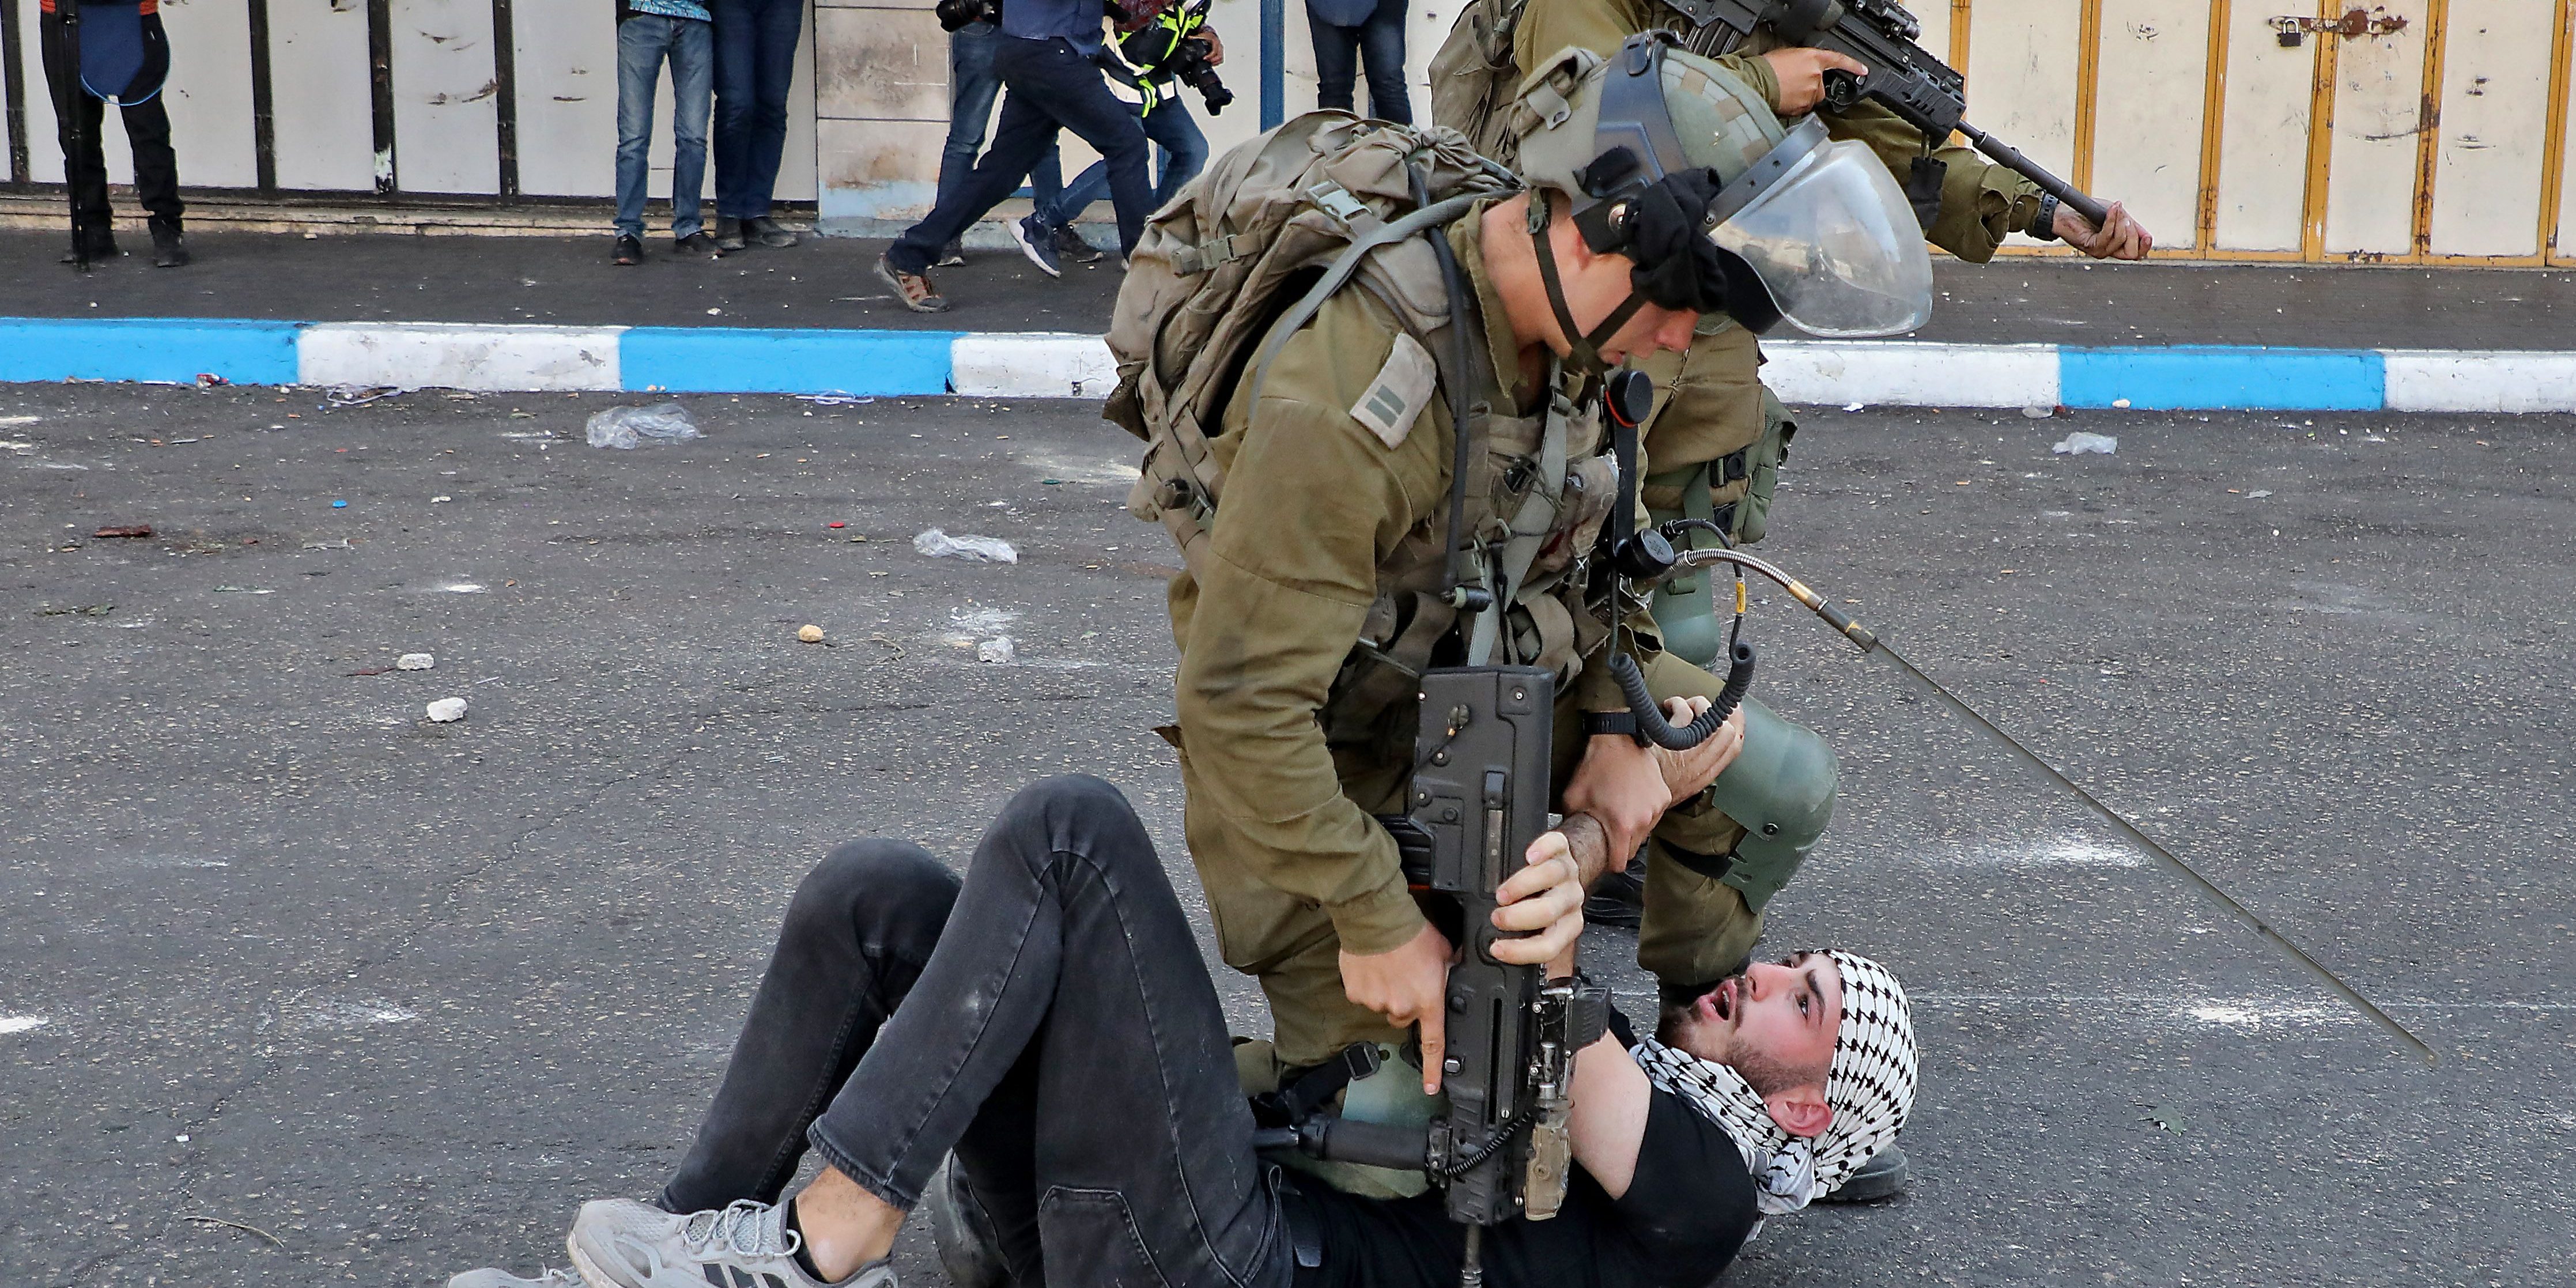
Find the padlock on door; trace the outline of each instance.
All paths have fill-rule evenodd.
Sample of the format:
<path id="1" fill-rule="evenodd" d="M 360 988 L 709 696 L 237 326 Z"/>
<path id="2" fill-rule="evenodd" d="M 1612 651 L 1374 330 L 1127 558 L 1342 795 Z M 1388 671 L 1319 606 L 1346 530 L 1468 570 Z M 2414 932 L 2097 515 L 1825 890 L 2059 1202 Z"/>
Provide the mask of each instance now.
<path id="1" fill-rule="evenodd" d="M 2408 25 L 2408 19 L 2399 15 L 2390 15 L 2385 6 L 2365 10 L 2357 5 L 2338 18 L 2279 16 L 2270 20 L 2282 48 L 2299 48 L 2308 32 L 2315 32 L 2349 38 L 2388 35 L 2403 31 Z"/>

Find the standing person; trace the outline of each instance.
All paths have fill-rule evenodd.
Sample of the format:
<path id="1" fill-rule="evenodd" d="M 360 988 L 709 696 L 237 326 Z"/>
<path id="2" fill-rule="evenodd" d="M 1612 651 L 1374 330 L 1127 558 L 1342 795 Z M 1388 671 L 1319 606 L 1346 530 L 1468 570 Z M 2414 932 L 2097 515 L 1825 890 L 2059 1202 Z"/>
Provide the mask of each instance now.
<path id="1" fill-rule="evenodd" d="M 1185 100 L 1175 70 L 1186 42 L 1204 42 L 1203 57 L 1210 68 L 1224 60 L 1222 38 L 1205 24 L 1206 8 L 1201 5 L 1169 7 L 1155 20 L 1119 38 L 1120 54 L 1134 72 L 1142 129 L 1163 157 L 1151 200 L 1158 209 L 1202 170 L 1208 155 L 1208 143 Z M 1106 161 L 1095 161 L 1053 200 L 1038 200 L 1032 214 L 1013 225 L 1012 234 L 1030 260 L 1051 276 L 1060 276 L 1061 262 L 1093 263 L 1102 256 L 1072 228 L 1086 208 L 1109 194 Z"/>
<path id="2" fill-rule="evenodd" d="M 985 142 L 1001 83 L 992 63 L 1000 40 L 1000 0 L 943 0 L 934 11 L 949 36 L 951 118 L 941 157 L 935 200 L 947 198 L 972 171 Z M 1027 176 L 1036 204 L 1042 208 L 1054 202 L 1063 188 L 1059 152 L 1052 145 Z M 962 236 L 952 237 L 940 252 L 934 266 L 944 267 L 964 264 Z"/>
<path id="3" fill-rule="evenodd" d="M 743 250 L 750 240 L 780 248 L 797 245 L 798 236 L 779 225 L 769 212 L 786 134 L 787 104 L 803 22 L 805 0 L 705 0 L 713 15 L 715 55 L 715 106 L 713 148 L 716 176 L 716 248 L 723 253 Z"/>
<path id="4" fill-rule="evenodd" d="M 1007 93 L 992 146 L 968 177 L 942 196 L 928 216 L 911 227 L 881 256 L 876 270 L 904 306 L 916 312 L 940 312 L 949 307 L 925 274 L 944 246 L 1019 188 L 1023 176 L 1057 140 L 1059 129 L 1070 129 L 1104 156 L 1120 229 L 1122 255 L 1136 244 L 1151 206 L 1147 173 L 1148 142 L 1135 110 L 1111 92 L 1096 61 L 1104 51 L 1100 0 L 1013 0 L 1003 8 L 993 66 Z"/>
<path id="5" fill-rule="evenodd" d="M 671 194 L 673 250 L 681 254 L 712 254 L 717 240 L 702 227 L 700 195 L 706 158 L 714 52 L 711 11 L 697 0 L 618 0 L 618 117 L 616 241 L 612 260 L 619 265 L 637 265 L 643 257 L 643 217 L 649 178 L 649 137 L 658 78 L 667 59 L 672 81 L 674 158 Z"/>
<path id="6" fill-rule="evenodd" d="M 1353 111 L 1355 79 L 1360 63 L 1365 63 L 1372 117 L 1406 125 L 1412 122 L 1405 70 L 1406 0 L 1307 0 L 1308 26 L 1315 53 L 1319 108 Z"/>
<path id="7" fill-rule="evenodd" d="M 67 264 L 117 255 L 101 134 L 106 98 L 116 98 L 131 147 L 137 198 L 147 212 L 157 267 L 183 267 L 192 259 L 183 239 L 181 203 L 168 114 L 160 96 L 169 68 L 168 44 L 155 0 L 91 0 L 79 6 L 78 49 L 66 36 L 56 0 L 40 0 L 40 52 L 57 112 L 58 140 L 64 152 L 65 177 L 84 243 L 62 256 Z"/>

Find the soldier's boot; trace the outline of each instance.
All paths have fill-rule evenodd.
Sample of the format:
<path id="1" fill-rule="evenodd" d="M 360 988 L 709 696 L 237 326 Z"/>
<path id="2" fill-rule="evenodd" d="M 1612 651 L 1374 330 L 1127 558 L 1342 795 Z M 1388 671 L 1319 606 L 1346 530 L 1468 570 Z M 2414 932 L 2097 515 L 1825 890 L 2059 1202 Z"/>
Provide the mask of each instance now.
<path id="1" fill-rule="evenodd" d="M 155 266 L 165 268 L 187 266 L 192 258 L 185 244 L 181 227 L 177 222 L 156 217 L 149 221 L 149 232 L 155 248 Z"/>
<path id="2" fill-rule="evenodd" d="M 1901 1147 L 1892 1142 L 1867 1161 L 1838 1187 L 1820 1197 L 1820 1201 L 1836 1203 L 1874 1203 L 1891 1199 L 1903 1193 L 1910 1183 L 1910 1165 Z"/>
<path id="3" fill-rule="evenodd" d="M 925 1188 L 922 1204 L 942 1266 L 952 1288 L 1010 1288 L 1012 1281 L 990 1215 L 966 1185 L 952 1155 L 940 1165 Z"/>

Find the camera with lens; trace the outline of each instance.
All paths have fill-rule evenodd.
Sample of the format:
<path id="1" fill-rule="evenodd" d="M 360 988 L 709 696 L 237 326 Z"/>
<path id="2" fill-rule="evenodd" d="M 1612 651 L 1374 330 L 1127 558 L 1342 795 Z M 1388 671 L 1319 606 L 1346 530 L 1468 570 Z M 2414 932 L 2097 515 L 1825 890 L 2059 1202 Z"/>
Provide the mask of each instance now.
<path id="1" fill-rule="evenodd" d="M 937 0 L 934 9 L 936 18 L 944 32 L 953 33 L 975 23 L 999 24 L 1002 6 L 998 0 Z"/>
<path id="2" fill-rule="evenodd" d="M 1175 78 L 1199 92 L 1210 115 L 1217 115 L 1237 97 L 1224 83 L 1208 59 L 1213 47 L 1206 38 L 1193 36 L 1179 41 L 1165 67 Z"/>

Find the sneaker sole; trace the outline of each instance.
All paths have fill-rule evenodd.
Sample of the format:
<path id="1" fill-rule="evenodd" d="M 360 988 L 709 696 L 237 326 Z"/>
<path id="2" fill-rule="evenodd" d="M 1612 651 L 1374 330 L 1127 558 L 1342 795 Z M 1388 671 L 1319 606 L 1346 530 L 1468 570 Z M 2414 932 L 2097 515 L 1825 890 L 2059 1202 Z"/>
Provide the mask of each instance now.
<path id="1" fill-rule="evenodd" d="M 578 1244 L 572 1235 L 567 1234 L 565 1244 L 568 1255 L 575 1269 L 589 1288 L 626 1288 L 621 1283 L 601 1272 Z"/>
<path id="2" fill-rule="evenodd" d="M 916 304 L 909 297 L 889 266 L 881 259 L 876 267 L 877 276 L 893 291 L 895 300 L 909 310 L 919 313 L 933 314 L 945 311 L 945 304 L 933 307 Z"/>
<path id="3" fill-rule="evenodd" d="M 1049 265 L 1028 236 L 1021 222 L 1013 219 L 1007 225 L 1010 235 L 1028 260 L 1051 278 L 1061 278 L 1060 268 Z"/>

